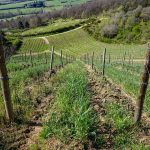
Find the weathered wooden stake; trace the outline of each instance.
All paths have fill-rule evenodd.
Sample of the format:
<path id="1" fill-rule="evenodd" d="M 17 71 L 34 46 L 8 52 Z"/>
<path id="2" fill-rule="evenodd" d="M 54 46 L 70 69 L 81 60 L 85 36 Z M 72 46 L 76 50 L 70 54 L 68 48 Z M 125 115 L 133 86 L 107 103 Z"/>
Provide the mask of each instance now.
<path id="1" fill-rule="evenodd" d="M 66 56 L 66 65 L 68 62 L 67 53 Z"/>
<path id="2" fill-rule="evenodd" d="M 108 61 L 109 65 L 111 61 L 111 57 L 109 52 L 109 54 L 108 57 L 109 55 Z"/>
<path id="3" fill-rule="evenodd" d="M 129 55 L 129 64 L 131 64 L 131 55 Z"/>
<path id="4" fill-rule="evenodd" d="M 134 63 L 134 57 L 132 57 L 132 66 Z"/>
<path id="5" fill-rule="evenodd" d="M 90 64 L 89 59 L 89 54 L 87 52 L 87 60 L 88 66 Z"/>
<path id="6" fill-rule="evenodd" d="M 62 50 L 61 51 L 60 59 L 61 65 L 62 68 L 63 66 L 63 61 Z"/>
<path id="7" fill-rule="evenodd" d="M 92 58 L 92 70 L 94 67 L 94 53 L 93 51 Z"/>
<path id="8" fill-rule="evenodd" d="M 24 61 L 24 57 L 22 52 L 22 55 L 21 53 L 22 61 Z"/>
<path id="9" fill-rule="evenodd" d="M 25 56 L 25 63 L 26 61 L 26 52 L 24 58 Z"/>
<path id="10" fill-rule="evenodd" d="M 126 51 L 123 56 L 123 66 L 125 64 L 126 58 Z"/>
<path id="11" fill-rule="evenodd" d="M 53 68 L 54 56 L 54 47 L 52 45 L 51 55 L 50 66 L 50 70 L 54 69 Z"/>
<path id="12" fill-rule="evenodd" d="M 147 88 L 148 86 L 149 77 L 150 69 L 150 44 L 148 44 L 148 50 L 146 56 L 145 64 L 144 65 L 144 69 L 141 79 L 141 83 L 140 90 L 137 103 L 136 106 L 134 118 L 135 123 L 136 123 L 140 122 L 142 114 L 144 102 L 145 97 Z"/>
<path id="13" fill-rule="evenodd" d="M 47 55 L 45 51 L 45 62 L 47 65 Z"/>
<path id="14" fill-rule="evenodd" d="M 32 55 L 32 51 L 31 50 L 29 51 L 30 57 L 30 62 L 31 66 L 33 66 Z"/>
<path id="15" fill-rule="evenodd" d="M 101 58 L 101 63 L 103 63 L 103 55 L 101 54 L 100 60 Z"/>
<path id="16" fill-rule="evenodd" d="M 105 64 L 106 60 L 105 62 L 106 58 L 106 47 L 103 53 L 103 63 L 102 74 L 104 77 L 105 73 Z"/>
<path id="17" fill-rule="evenodd" d="M 1 34 L 0 36 L 0 75 L 2 90 L 4 100 L 6 115 L 7 119 L 11 122 L 13 121 L 13 108 L 11 100 L 10 90 L 9 85 L 9 79 L 7 74 L 7 70 L 5 62 L 4 53 L 2 43 L 3 38 Z"/>

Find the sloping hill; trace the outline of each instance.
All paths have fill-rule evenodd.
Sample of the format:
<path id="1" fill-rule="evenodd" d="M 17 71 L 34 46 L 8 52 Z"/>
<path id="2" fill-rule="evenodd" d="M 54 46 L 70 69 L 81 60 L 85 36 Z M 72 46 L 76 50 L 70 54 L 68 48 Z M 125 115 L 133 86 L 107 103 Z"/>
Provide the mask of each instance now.
<path id="1" fill-rule="evenodd" d="M 93 51 L 98 54 L 99 57 L 102 53 L 105 47 L 106 49 L 107 47 L 107 52 L 111 54 L 114 58 L 119 57 L 126 52 L 127 54 L 131 54 L 135 57 L 133 58 L 143 58 L 145 54 L 146 47 L 145 45 L 135 44 L 110 44 L 97 41 L 92 37 L 85 31 L 81 28 L 76 28 L 78 29 L 71 30 L 71 31 L 58 34 L 49 36 L 46 36 L 46 37 L 49 41 L 50 46 L 54 46 L 59 53 L 62 49 L 64 52 L 78 56 L 85 53 L 92 53 Z M 28 52 L 30 48 L 31 49 L 35 52 L 39 51 L 43 51 L 47 50 L 48 46 L 46 42 L 35 42 L 35 38 L 31 38 L 29 39 L 25 39 L 22 46 L 20 50 L 22 52 Z M 34 46 L 35 44 L 38 48 L 36 48 Z M 41 40 L 43 40 L 42 38 L 41 36 Z"/>

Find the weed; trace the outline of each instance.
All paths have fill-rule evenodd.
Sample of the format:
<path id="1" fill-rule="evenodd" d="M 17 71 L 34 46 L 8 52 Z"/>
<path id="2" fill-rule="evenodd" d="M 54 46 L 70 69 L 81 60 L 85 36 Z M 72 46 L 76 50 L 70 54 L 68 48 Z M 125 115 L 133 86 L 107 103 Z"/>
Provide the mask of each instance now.
<path id="1" fill-rule="evenodd" d="M 95 117 L 92 112 L 93 111 L 89 106 L 89 102 L 90 98 L 89 94 L 87 90 L 87 83 L 88 83 L 85 71 L 79 67 L 80 64 L 72 64 L 74 65 L 70 65 L 57 75 L 57 81 L 60 85 L 58 90 L 56 94 L 56 100 L 53 106 L 50 111 L 49 118 L 48 122 L 46 123 L 44 128 L 41 134 L 42 137 L 46 138 L 54 136 L 58 139 L 64 142 L 68 142 L 72 139 L 76 140 L 80 140 L 84 143 L 87 139 L 90 130 L 92 133 L 92 126 L 95 121 Z M 80 72 L 76 71 L 80 68 Z"/>

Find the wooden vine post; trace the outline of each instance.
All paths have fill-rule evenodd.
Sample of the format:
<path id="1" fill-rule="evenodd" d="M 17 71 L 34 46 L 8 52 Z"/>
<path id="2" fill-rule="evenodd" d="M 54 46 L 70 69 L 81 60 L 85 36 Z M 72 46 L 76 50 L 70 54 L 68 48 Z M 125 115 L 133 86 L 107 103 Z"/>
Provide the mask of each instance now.
<path id="1" fill-rule="evenodd" d="M 126 58 L 126 51 L 123 56 L 123 66 L 125 64 Z"/>
<path id="2" fill-rule="evenodd" d="M 148 86 L 149 77 L 150 69 L 150 44 L 148 44 L 148 50 L 146 54 L 146 57 L 144 66 L 144 70 L 142 75 L 141 80 L 140 90 L 137 103 L 136 105 L 134 119 L 135 123 L 136 123 L 140 122 L 142 114 L 144 102 L 145 97 L 147 88 Z"/>
<path id="3" fill-rule="evenodd" d="M 90 64 L 89 59 L 89 54 L 87 52 L 87 64 L 89 65 Z"/>
<path id="4" fill-rule="evenodd" d="M 109 55 L 108 62 L 110 65 L 111 61 L 111 57 L 109 52 L 109 54 L 108 57 Z"/>
<path id="5" fill-rule="evenodd" d="M 30 57 L 30 62 L 31 66 L 33 66 L 32 57 L 32 51 L 31 50 L 29 51 Z"/>
<path id="6" fill-rule="evenodd" d="M 2 42 L 3 39 L 1 38 L 3 38 L 1 34 L 0 37 L 0 74 L 1 84 L 4 101 L 6 114 L 7 119 L 11 122 L 13 121 L 13 108 L 11 100 L 10 90 L 9 85 L 9 79 L 7 74 L 7 70 L 5 62 L 4 53 Z"/>
<path id="7" fill-rule="evenodd" d="M 26 63 L 26 52 L 24 55 L 25 61 Z"/>
<path id="8" fill-rule="evenodd" d="M 61 51 L 60 59 L 61 65 L 62 68 L 63 66 L 63 61 L 62 50 Z"/>
<path id="9" fill-rule="evenodd" d="M 47 55 L 45 51 L 45 62 L 47 65 Z"/>
<path id="10" fill-rule="evenodd" d="M 54 56 L 54 47 L 52 46 L 51 54 L 50 67 L 51 72 L 53 68 Z"/>
<path id="11" fill-rule="evenodd" d="M 94 53 L 93 51 L 92 58 L 92 70 L 94 67 Z"/>
<path id="12" fill-rule="evenodd" d="M 103 53 L 103 64 L 102 68 L 103 66 L 102 70 L 102 74 L 104 77 L 105 73 L 105 69 L 106 57 L 106 47 Z"/>

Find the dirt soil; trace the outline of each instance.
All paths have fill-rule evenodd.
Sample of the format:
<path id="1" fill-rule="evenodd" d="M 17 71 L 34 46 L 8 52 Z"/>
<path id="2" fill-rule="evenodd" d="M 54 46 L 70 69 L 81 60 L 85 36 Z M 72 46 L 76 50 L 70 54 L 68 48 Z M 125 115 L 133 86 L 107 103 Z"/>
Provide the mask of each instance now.
<path id="1" fill-rule="evenodd" d="M 43 117 L 46 117 L 48 113 L 48 109 L 53 99 L 53 95 L 54 94 L 50 93 L 44 97 L 39 96 L 34 100 L 33 105 L 34 111 L 30 120 L 29 120 L 23 124 L 19 125 L 18 124 L 14 124 L 6 126 L 2 126 L 0 129 L 0 149 L 9 150 L 27 150 L 29 145 L 34 144 L 37 142 L 37 138 L 42 128 L 43 124 Z M 49 79 L 49 74 L 51 73 L 47 72 L 42 78 L 34 82 L 38 82 L 35 84 L 47 84 L 52 79 Z M 32 86 L 28 87 L 26 87 L 29 91 L 32 90 Z M 56 71 L 55 72 L 56 74 Z"/>
<path id="2" fill-rule="evenodd" d="M 106 139 L 103 145 L 104 146 L 99 147 L 98 143 L 89 137 L 89 141 L 85 144 L 80 143 L 76 141 L 70 141 L 67 146 L 63 144 L 59 141 L 54 138 L 49 139 L 46 144 L 46 149 L 49 150 L 69 150 L 67 149 L 82 150 L 86 149 L 88 150 L 109 149 L 113 149 L 113 143 L 112 139 L 115 132 L 115 129 L 111 127 L 110 126 L 105 117 L 106 115 L 106 111 L 104 105 L 108 102 L 115 102 L 120 104 L 132 114 L 132 116 L 134 115 L 135 103 L 135 101 L 128 95 L 117 85 L 115 84 L 110 80 L 102 77 L 100 73 L 93 70 L 92 70 L 90 66 L 86 65 L 85 67 L 87 71 L 87 75 L 89 80 L 88 90 L 92 93 L 91 102 L 90 102 L 92 107 L 93 107 L 97 114 L 100 121 L 100 123 L 98 126 L 97 134 L 99 135 L 103 135 Z M 43 116 L 47 116 L 48 112 L 47 108 L 53 99 L 53 95 L 48 95 L 48 96 L 42 99 L 37 99 L 34 108 L 35 106 L 35 111 L 33 116 L 28 124 L 17 127 L 17 126 L 13 127 L 9 126 L 6 128 L 2 130 L 0 128 L 0 139 L 2 139 L 3 143 L 0 142 L 0 144 L 2 144 L 6 143 L 5 148 L 6 149 L 12 149 L 27 150 L 27 149 L 30 144 L 34 144 L 38 143 L 38 136 L 42 128 L 43 120 L 42 121 Z M 138 136 L 139 142 L 144 144 L 150 146 L 150 120 L 147 116 L 145 112 L 142 119 L 142 124 L 140 127 L 140 131 L 137 136 Z"/>
<path id="3" fill-rule="evenodd" d="M 93 71 L 90 66 L 86 65 L 85 67 L 86 67 L 89 80 L 89 90 L 93 93 L 92 95 L 91 104 L 98 114 L 99 117 L 101 122 L 99 128 L 99 134 L 104 136 L 106 140 L 106 141 L 100 149 L 113 149 L 113 145 L 112 138 L 115 131 L 113 128 L 109 127 L 108 122 L 106 122 L 105 117 L 105 113 L 106 111 L 104 105 L 109 102 L 115 102 L 120 104 L 134 116 L 135 104 L 135 100 L 124 92 L 121 88 L 121 87 L 115 84 L 110 80 L 102 77 L 100 73 L 98 72 Z M 150 146 L 150 118 L 147 117 L 146 113 L 144 113 L 142 119 L 142 123 L 140 126 L 140 131 L 138 135 L 137 134 L 140 143 L 142 143 L 145 145 Z M 95 147 L 97 143 L 93 143 L 93 147 Z"/>

